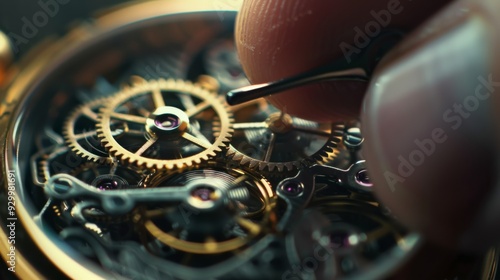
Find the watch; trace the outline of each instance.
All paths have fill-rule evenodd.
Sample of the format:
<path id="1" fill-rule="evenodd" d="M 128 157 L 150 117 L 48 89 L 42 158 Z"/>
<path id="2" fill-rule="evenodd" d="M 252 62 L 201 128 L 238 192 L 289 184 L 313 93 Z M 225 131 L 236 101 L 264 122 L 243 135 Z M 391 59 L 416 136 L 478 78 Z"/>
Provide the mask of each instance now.
<path id="1" fill-rule="evenodd" d="M 229 90 L 249 84 L 239 62 L 233 38 L 234 25 L 240 1 L 163 0 L 159 1 L 98 1 L 42 0 L 19 9 L 1 9 L 5 15 L 0 22 L 0 123 L 1 131 L 0 251 L 3 259 L 2 276 L 6 279 L 411 279 L 419 276 L 455 279 L 494 279 L 499 255 L 494 247 L 485 257 L 466 257 L 432 246 L 416 233 L 404 228 L 395 216 L 375 198 L 360 149 L 363 139 L 356 119 L 341 123 L 319 123 L 295 117 L 277 109 L 263 98 L 230 107 L 223 96 Z M 433 264 L 425 263 L 429 255 L 438 256 Z M 428 266 L 430 274 L 420 274 Z"/>

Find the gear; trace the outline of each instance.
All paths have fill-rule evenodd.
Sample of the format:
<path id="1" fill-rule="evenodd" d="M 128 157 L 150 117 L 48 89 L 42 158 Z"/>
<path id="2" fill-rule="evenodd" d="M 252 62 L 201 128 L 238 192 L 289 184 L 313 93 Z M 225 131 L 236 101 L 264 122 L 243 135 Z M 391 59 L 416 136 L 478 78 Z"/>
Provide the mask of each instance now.
<path id="1" fill-rule="evenodd" d="M 73 154 L 67 146 L 57 146 L 48 154 L 44 155 L 38 166 L 40 175 L 43 179 L 45 183 L 47 181 L 54 175 L 60 173 L 69 173 L 75 168 L 79 166 L 85 162 L 83 159 Z"/>
<path id="2" fill-rule="evenodd" d="M 161 173 L 154 175 L 146 180 L 145 184 L 150 188 L 155 187 L 183 186 L 189 189 L 189 194 L 181 204 L 171 205 L 148 205 L 142 212 L 137 220 L 151 236 L 167 246 L 182 252 L 205 255 L 210 254 L 218 254 L 242 248 L 258 237 L 273 230 L 273 224 L 276 220 L 275 213 L 276 197 L 269 182 L 260 175 L 240 169 L 227 168 L 222 164 L 211 162 L 210 165 L 171 174 Z"/>
<path id="3" fill-rule="evenodd" d="M 223 101 L 212 92 L 186 81 L 170 79 L 166 80 L 162 79 L 147 81 L 141 78 L 136 78 L 132 86 L 126 87 L 108 102 L 106 107 L 102 108 L 99 115 L 100 121 L 97 125 L 98 136 L 110 154 L 128 163 L 158 169 L 168 169 L 183 168 L 206 161 L 215 156 L 228 146 L 232 132 L 232 115 Z M 116 121 L 124 121 L 129 129 L 119 138 L 113 134 L 112 125 Z"/>
<path id="4" fill-rule="evenodd" d="M 343 125 L 330 123 L 318 123 L 294 117 L 280 111 L 262 99 L 232 107 L 236 120 L 233 126 L 235 130 L 227 156 L 234 161 L 242 165 L 273 175 L 278 175 L 275 171 L 286 172 L 297 170 L 302 166 L 317 163 L 324 163 L 333 159 L 337 153 L 337 144 L 341 141 L 343 133 Z"/>
<path id="5" fill-rule="evenodd" d="M 107 98 L 101 98 L 82 105 L 76 108 L 68 117 L 63 127 L 63 134 L 67 144 L 75 154 L 91 161 L 103 163 L 111 163 L 112 159 L 104 147 L 102 147 L 100 141 L 97 136 L 97 132 L 95 127 L 98 120 L 98 115 L 99 109 L 103 107 L 107 102 Z M 112 133 L 116 136 L 122 134 L 126 129 L 126 123 L 120 122 L 120 124 L 116 124 Z"/>

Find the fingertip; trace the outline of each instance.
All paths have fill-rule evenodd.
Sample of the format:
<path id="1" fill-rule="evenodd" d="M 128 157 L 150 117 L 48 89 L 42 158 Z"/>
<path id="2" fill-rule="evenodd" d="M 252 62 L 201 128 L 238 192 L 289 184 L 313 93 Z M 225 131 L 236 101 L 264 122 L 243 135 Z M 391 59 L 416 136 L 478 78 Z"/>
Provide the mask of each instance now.
<path id="1" fill-rule="evenodd" d="M 264 83 L 274 81 L 295 75 L 343 57 L 344 51 L 341 47 L 342 42 L 353 45 L 359 29 L 365 29 L 374 19 L 373 13 L 389 13 L 388 10 L 401 11 L 390 14 L 387 27 L 411 29 L 449 1 L 445 0 L 404 3 L 398 1 L 374 0 L 359 6 L 357 2 L 312 0 L 289 0 L 283 1 L 269 0 L 244 1 L 236 22 L 235 40 L 242 65 L 247 76 L 252 83 Z M 340 117 L 350 117 L 359 113 L 362 95 L 355 90 L 350 92 L 339 91 L 336 83 L 326 86 L 326 82 L 319 86 L 311 86 L 270 97 L 270 101 L 282 109 L 287 109 L 289 113 L 312 119 L 324 119 L 331 115 L 332 120 L 336 120 Z M 397 9 L 391 6 L 397 4 Z"/>
<path id="2" fill-rule="evenodd" d="M 358 82 L 340 81 L 342 82 L 326 82 L 305 86 L 286 92 L 273 95 L 267 98 L 273 105 L 289 114 L 305 119 L 321 122 L 340 122 L 354 120 L 358 119 L 360 112 L 361 104 L 366 90 L 367 84 Z"/>

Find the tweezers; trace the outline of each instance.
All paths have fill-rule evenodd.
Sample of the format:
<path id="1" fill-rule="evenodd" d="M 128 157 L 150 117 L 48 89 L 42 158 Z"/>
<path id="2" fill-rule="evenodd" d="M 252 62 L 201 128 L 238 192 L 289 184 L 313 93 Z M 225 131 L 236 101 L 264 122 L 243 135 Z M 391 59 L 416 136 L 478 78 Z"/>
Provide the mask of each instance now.
<path id="1" fill-rule="evenodd" d="M 403 32 L 397 30 L 383 31 L 379 36 L 375 37 L 367 46 L 361 49 L 357 47 L 358 53 L 353 53 L 352 58 L 346 56 L 326 65 L 307 71 L 297 75 L 272 82 L 252 85 L 243 87 L 229 91 L 226 95 L 226 100 L 228 104 L 235 105 L 273 94 L 278 93 L 297 87 L 312 83 L 329 80 L 344 81 L 353 81 L 368 82 L 376 66 L 387 52 L 395 46 L 404 36 Z"/>

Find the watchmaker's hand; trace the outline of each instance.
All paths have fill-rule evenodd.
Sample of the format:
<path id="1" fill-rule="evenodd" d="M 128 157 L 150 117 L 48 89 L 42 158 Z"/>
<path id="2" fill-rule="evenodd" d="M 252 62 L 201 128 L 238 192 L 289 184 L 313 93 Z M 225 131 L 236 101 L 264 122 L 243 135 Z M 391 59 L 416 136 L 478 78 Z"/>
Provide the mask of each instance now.
<path id="1" fill-rule="evenodd" d="M 484 249 L 498 240 L 500 235 L 500 189 L 495 187 L 494 172 L 497 151 L 496 147 L 494 119 L 492 107 L 498 99 L 493 93 L 500 83 L 500 75 L 494 67 L 495 51 L 500 49 L 498 34 L 499 22 L 493 22 L 500 9 L 498 0 L 458 1 L 449 6 L 413 33 L 384 59 L 378 67 L 368 89 L 363 84 L 348 82 L 333 82 L 310 85 L 269 97 L 270 101 L 288 113 L 315 120 L 344 120 L 362 115 L 362 129 L 366 138 L 364 151 L 378 196 L 407 225 L 422 232 L 436 242 L 452 247 L 459 246 L 467 250 Z M 381 28 L 393 28 L 409 32 L 451 1 L 431 1 L 379 0 L 361 4 L 353 1 L 285 0 L 245 1 L 237 22 L 236 41 L 243 66 L 252 83 L 269 82 L 294 75 L 343 57 L 348 61 L 353 53 L 363 49 Z M 365 91 L 367 96 L 361 111 Z"/>
<path id="2" fill-rule="evenodd" d="M 269 82 L 288 77 L 325 64 L 332 60 L 344 57 L 349 61 L 353 54 L 362 51 L 383 28 L 397 28 L 403 31 L 410 31 L 451 0 L 414 1 L 406 0 L 375 0 L 359 3 L 355 1 L 291 0 L 249 0 L 244 2 L 238 17 L 235 34 L 239 55 L 245 71 L 252 83 Z M 362 100 L 367 87 L 366 83 L 335 82 L 337 83 L 322 83 L 303 87 L 290 93 L 278 94 L 269 98 L 272 103 L 287 112 L 307 119 L 326 120 L 336 120 L 350 118 L 359 116 Z"/>
<path id="3" fill-rule="evenodd" d="M 500 85 L 499 58 L 500 41 L 498 12 L 500 12 L 500 2 L 496 0 L 466 0 L 454 3 L 421 27 L 391 52 L 375 74 L 365 98 L 361 122 L 365 140 L 364 152 L 372 179 L 376 184 L 377 195 L 407 225 L 422 232 L 437 243 L 451 247 L 480 252 L 486 250 L 489 246 L 498 245 L 500 240 L 500 186 L 498 178 L 499 138 L 498 114 Z"/>

